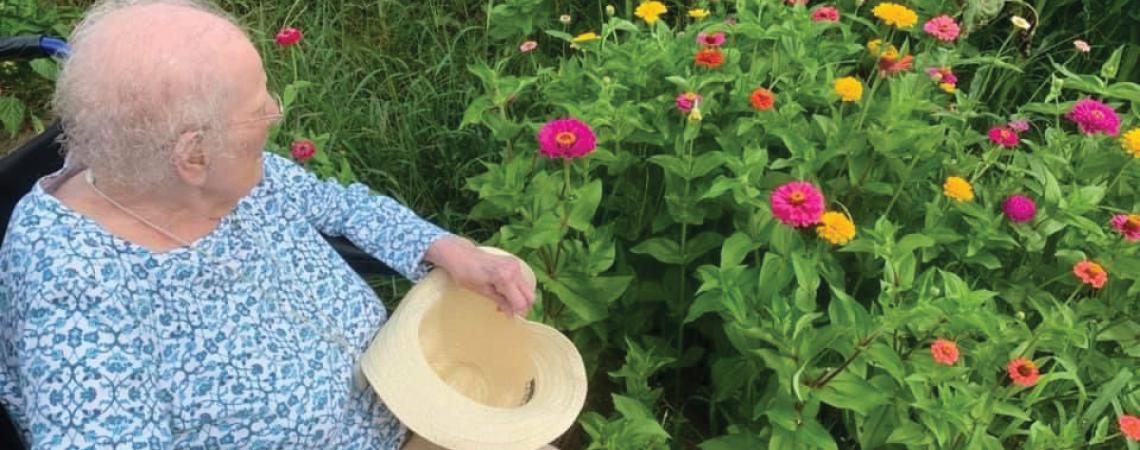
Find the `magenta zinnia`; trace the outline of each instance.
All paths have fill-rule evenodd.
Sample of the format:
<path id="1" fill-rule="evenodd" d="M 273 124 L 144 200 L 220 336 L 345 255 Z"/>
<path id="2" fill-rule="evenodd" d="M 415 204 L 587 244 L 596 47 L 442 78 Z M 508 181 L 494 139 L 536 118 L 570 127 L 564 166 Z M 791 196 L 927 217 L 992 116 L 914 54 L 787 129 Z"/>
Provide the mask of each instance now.
<path id="1" fill-rule="evenodd" d="M 694 107 L 698 106 L 703 97 L 693 92 L 686 92 L 677 96 L 675 101 L 678 109 L 684 113 L 688 114 L 692 111 Z"/>
<path id="2" fill-rule="evenodd" d="M 590 127 L 582 121 L 572 118 L 548 121 L 539 131 L 537 137 L 541 153 L 546 157 L 570 159 L 583 156 L 593 152 L 596 146 L 596 136 Z"/>
<path id="3" fill-rule="evenodd" d="M 718 47 L 725 43 L 725 32 L 713 32 L 715 33 L 700 32 L 697 36 L 696 41 L 698 44 L 711 47 Z"/>
<path id="4" fill-rule="evenodd" d="M 1002 207 L 1004 213 L 1012 222 L 1019 223 L 1023 223 L 1032 220 L 1036 213 L 1036 204 L 1032 199 L 1024 195 L 1017 194 L 1009 196 L 1004 202 Z"/>
<path id="5" fill-rule="evenodd" d="M 770 200 L 771 209 L 775 217 L 783 223 L 798 228 L 807 227 L 818 223 L 824 212 L 825 200 L 823 195 L 816 186 L 809 182 L 795 181 L 780 186 L 771 193 Z"/>
<path id="6" fill-rule="evenodd" d="M 1112 136 L 1118 135 L 1121 122 L 1114 109 L 1102 102 L 1090 98 L 1086 98 L 1076 102 L 1072 109 L 1064 117 L 1078 124 L 1081 132 L 1087 135 L 1092 135 L 1099 132 Z"/>
<path id="7" fill-rule="evenodd" d="M 1117 230 L 1127 241 L 1140 241 L 1140 214 L 1118 214 L 1113 217 L 1110 222 L 1113 228 Z"/>
<path id="8" fill-rule="evenodd" d="M 811 14 L 811 20 L 818 22 L 824 21 L 831 22 L 838 22 L 840 18 L 840 14 L 837 8 L 832 6 L 822 6 L 813 10 Z"/>
<path id="9" fill-rule="evenodd" d="M 990 141 L 1005 148 L 1012 148 L 1017 146 L 1020 141 L 1017 131 L 1008 126 L 995 126 L 989 130 L 988 135 Z"/>

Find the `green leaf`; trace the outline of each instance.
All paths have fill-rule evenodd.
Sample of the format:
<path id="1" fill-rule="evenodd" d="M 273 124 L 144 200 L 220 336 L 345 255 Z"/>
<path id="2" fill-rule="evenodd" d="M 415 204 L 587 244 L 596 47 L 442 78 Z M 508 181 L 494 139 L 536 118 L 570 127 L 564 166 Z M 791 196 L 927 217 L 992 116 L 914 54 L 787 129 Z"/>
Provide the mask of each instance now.
<path id="1" fill-rule="evenodd" d="M 59 65 L 54 60 L 47 58 L 41 58 L 30 61 L 29 63 L 34 72 L 40 76 L 50 81 L 54 81 L 57 79 L 59 71 Z"/>
<path id="2" fill-rule="evenodd" d="M 1126 47 L 1122 45 L 1115 50 L 1102 66 L 1100 73 L 1102 78 L 1107 80 L 1111 80 L 1115 78 L 1118 72 L 1121 60 L 1123 50 Z"/>
<path id="3" fill-rule="evenodd" d="M 472 101 L 468 106 L 463 115 L 459 128 L 462 129 L 469 125 L 480 123 L 485 112 L 494 106 L 490 96 L 480 96 Z"/>
<path id="4" fill-rule="evenodd" d="M 881 390 L 858 376 L 853 374 L 849 371 L 844 371 L 831 380 L 822 388 L 815 391 L 819 398 L 824 402 L 836 407 L 855 411 L 864 416 L 868 415 L 872 408 L 889 403 L 889 399 Z"/>
<path id="5" fill-rule="evenodd" d="M 11 97 L 0 97 L 0 122 L 4 127 L 8 134 L 14 136 L 19 131 L 25 116 L 25 105 L 18 99 Z"/>
<path id="6" fill-rule="evenodd" d="M 930 247 L 936 244 L 935 240 L 925 235 L 916 233 L 905 236 L 897 242 L 894 248 L 894 257 L 897 258 L 910 254 L 916 249 Z"/>
<path id="7" fill-rule="evenodd" d="M 283 112 L 287 112 L 296 100 L 300 91 L 312 85 L 313 83 L 303 80 L 298 80 L 286 86 L 282 95 L 282 103 L 281 108 Z"/>
<path id="8" fill-rule="evenodd" d="M 1081 422 L 1081 433 L 1083 434 L 1095 421 L 1112 401 L 1116 400 L 1121 391 L 1128 385 L 1132 378 L 1132 372 L 1127 368 L 1122 368 L 1112 380 L 1104 384 L 1097 393 L 1096 399 L 1091 403 L 1082 415 Z"/>
<path id="9" fill-rule="evenodd" d="M 594 180 L 581 187 L 576 190 L 577 197 L 574 201 L 571 211 L 568 223 L 571 228 L 582 231 L 588 230 L 592 225 L 592 221 L 602 196 L 602 182 L 599 178 Z"/>
<path id="10" fill-rule="evenodd" d="M 911 421 L 904 421 L 903 424 L 896 428 L 887 439 L 888 443 L 911 445 L 926 445 L 930 443 L 930 438 L 927 434 L 925 428 L 921 425 Z"/>
<path id="11" fill-rule="evenodd" d="M 750 252 L 759 247 L 759 244 L 754 242 L 748 235 L 738 231 L 728 238 L 724 243 L 721 249 L 721 255 L 720 264 L 722 268 L 736 267 L 740 265 Z"/>
<path id="12" fill-rule="evenodd" d="M 760 450 L 766 448 L 765 442 L 755 435 L 747 433 L 742 433 L 738 434 L 732 434 L 720 436 L 703 442 L 697 446 L 702 450 L 739 450 L 743 449 L 756 450 Z"/>
<path id="13" fill-rule="evenodd" d="M 646 240 L 629 250 L 636 254 L 647 254 L 660 261 L 669 264 L 680 264 L 682 260 L 680 245 L 676 242 L 668 238 L 658 237 Z"/>

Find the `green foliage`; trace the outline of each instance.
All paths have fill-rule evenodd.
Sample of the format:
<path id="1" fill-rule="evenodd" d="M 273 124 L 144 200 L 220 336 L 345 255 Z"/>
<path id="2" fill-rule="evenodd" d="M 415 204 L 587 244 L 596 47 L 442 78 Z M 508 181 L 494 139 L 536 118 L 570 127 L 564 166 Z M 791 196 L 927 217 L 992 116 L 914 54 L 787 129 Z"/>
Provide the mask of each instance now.
<path id="1" fill-rule="evenodd" d="M 1122 77 L 1127 51 L 1111 52 L 1092 70 L 1078 60 L 1047 65 L 1051 90 L 1031 84 L 997 96 L 1003 77 L 1040 68 L 1016 57 L 1017 47 L 974 47 L 997 33 L 1009 36 L 1008 14 L 1020 14 L 1016 3 L 914 1 L 921 20 L 943 13 L 959 16 L 973 36 L 957 44 L 937 43 L 920 30 L 889 30 L 863 8 L 839 1 L 843 19 L 837 24 L 811 22 L 807 10 L 776 0 L 712 3 L 713 17 L 697 22 L 672 5 L 665 21 L 652 25 L 619 13 L 595 28 L 600 40 L 556 44 L 571 53 L 557 65 L 506 70 L 503 62 L 470 66 L 485 88 L 466 108 L 463 125 L 482 125 L 502 149 L 467 186 L 481 198 L 471 216 L 498 229 L 490 241 L 521 256 L 538 271 L 542 296 L 534 317 L 568 331 L 587 357 L 594 388 L 582 425 L 594 448 L 633 449 L 661 447 L 717 449 L 1072 448 L 1126 445 L 1114 426 L 1116 417 L 1140 409 L 1136 330 L 1140 328 L 1140 253 L 1106 223 L 1115 214 L 1136 211 L 1140 167 L 1114 138 L 1080 135 L 1064 115 L 1076 100 L 1090 95 L 1111 103 L 1128 129 L 1137 124 L 1135 84 Z M 854 219 L 857 238 L 841 246 L 779 222 L 768 201 L 771 190 L 791 180 L 810 180 L 826 194 L 828 208 Z M 540 155 L 534 135 L 550 118 L 574 117 L 591 125 L 598 135 L 598 150 L 582 159 L 553 160 Z M 878 36 L 914 58 L 914 69 L 883 76 L 864 44 Z M 695 66 L 696 34 L 726 31 L 722 67 Z M 1033 127 L 1012 150 L 990 144 L 985 132 L 1013 118 L 1027 118 Z M 1032 222 L 1013 223 L 1002 214 L 1002 203 L 1011 193 L 1033 197 L 1039 210 Z M 1110 275 L 1106 287 L 1092 290 L 1072 274 L 1074 264 L 1087 258 L 1101 263 Z M 1021 355 L 1040 366 L 1041 378 L 1030 388 L 1012 384 L 1005 365 Z M 865 86 L 862 101 L 843 104 L 832 91 L 834 80 L 850 74 Z M 942 195 L 947 176 L 960 176 L 973 183 L 974 200 L 958 203 Z M 934 338 L 954 341 L 962 356 L 950 367 L 935 362 L 929 349 Z M 953 93 L 944 92 L 924 71 L 931 67 L 951 67 L 960 79 Z M 776 108 L 758 112 L 748 95 L 760 86 L 776 92 Z M 546 35 L 563 41 L 592 27 L 550 25 Z M 685 91 L 701 95 L 695 114 L 679 111 L 675 99 Z M 519 14 L 541 2 L 499 2 L 495 14 Z M 529 29 L 514 28 L 518 40 L 533 35 Z M 737 24 L 722 22 L 730 12 Z"/>

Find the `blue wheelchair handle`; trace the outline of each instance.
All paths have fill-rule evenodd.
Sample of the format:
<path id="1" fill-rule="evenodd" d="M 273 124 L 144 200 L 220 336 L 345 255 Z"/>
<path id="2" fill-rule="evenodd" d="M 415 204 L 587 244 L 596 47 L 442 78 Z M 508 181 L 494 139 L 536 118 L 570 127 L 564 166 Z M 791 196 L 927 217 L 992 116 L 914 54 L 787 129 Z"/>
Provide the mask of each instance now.
<path id="1" fill-rule="evenodd" d="M 37 35 L 24 35 L 6 38 L 0 38 L 0 61 L 18 59 L 32 59 L 44 57 L 67 57 L 71 50 L 63 39 Z"/>

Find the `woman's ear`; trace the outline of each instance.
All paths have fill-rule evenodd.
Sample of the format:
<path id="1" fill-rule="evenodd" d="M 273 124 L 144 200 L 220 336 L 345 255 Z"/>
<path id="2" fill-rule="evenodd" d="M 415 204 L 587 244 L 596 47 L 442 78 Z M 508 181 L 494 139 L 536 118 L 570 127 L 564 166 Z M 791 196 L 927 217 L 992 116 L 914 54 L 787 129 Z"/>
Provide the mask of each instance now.
<path id="1" fill-rule="evenodd" d="M 205 148 L 202 144 L 204 139 L 201 131 L 189 131 L 181 134 L 175 144 L 172 156 L 175 170 L 178 176 L 183 182 L 195 186 L 201 186 L 205 184 L 207 177 L 207 170 L 210 162 Z"/>

